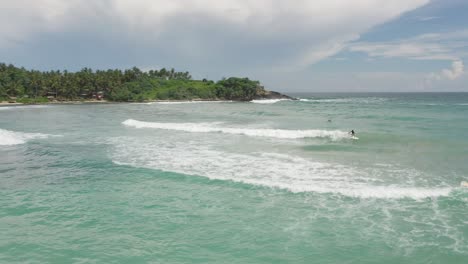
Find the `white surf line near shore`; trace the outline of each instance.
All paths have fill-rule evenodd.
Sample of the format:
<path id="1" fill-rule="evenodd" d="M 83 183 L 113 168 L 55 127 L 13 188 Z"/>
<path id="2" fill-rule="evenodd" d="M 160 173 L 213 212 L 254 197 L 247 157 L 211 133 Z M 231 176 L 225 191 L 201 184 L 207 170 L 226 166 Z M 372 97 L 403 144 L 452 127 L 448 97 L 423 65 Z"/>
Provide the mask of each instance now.
<path id="1" fill-rule="evenodd" d="M 283 101 L 293 101 L 290 99 L 261 99 L 259 100 L 254 100 L 250 101 L 251 103 L 264 104 L 272 104 Z"/>
<path id="2" fill-rule="evenodd" d="M 55 135 L 51 135 L 39 133 L 28 133 L 12 131 L 7 130 L 3 129 L 0 129 L 0 145 L 4 146 L 13 145 L 23 144 L 27 142 L 28 140 L 37 139 L 44 139 Z"/>
<path id="3" fill-rule="evenodd" d="M 325 98 L 321 99 L 317 98 L 315 99 L 303 98 L 299 98 L 300 103 L 301 102 L 322 103 L 363 103 L 367 104 L 372 103 L 381 103 L 389 100 L 387 98 L 371 97 L 367 97 L 369 98 L 362 97 L 364 98 L 341 98 L 327 99 Z"/>
<path id="4" fill-rule="evenodd" d="M 150 138 L 122 137 L 110 139 L 110 143 L 114 146 L 111 156 L 113 162 L 120 165 L 126 165 L 141 168 L 146 168 L 206 177 L 210 179 L 224 180 L 273 188 L 284 189 L 296 193 L 308 192 L 338 194 L 351 197 L 363 198 L 396 199 L 408 198 L 415 199 L 421 199 L 432 197 L 448 196 L 454 188 L 447 187 L 428 187 L 414 186 L 412 180 L 419 172 L 412 170 L 402 170 L 398 177 L 401 185 L 396 185 L 375 177 L 375 170 L 368 171 L 344 165 L 312 161 L 301 157 L 277 153 L 252 152 L 248 153 L 234 153 L 212 149 L 202 141 L 178 141 L 176 136 L 169 136 L 172 138 Z M 385 174 L 392 173 L 391 168 L 382 168 L 379 173 Z"/>
<path id="5" fill-rule="evenodd" d="M 0 111 L 10 110 L 27 109 L 49 108 L 51 106 L 47 105 L 16 105 L 12 106 L 0 106 Z"/>
<path id="6" fill-rule="evenodd" d="M 264 129 L 242 128 L 222 127 L 218 125 L 220 123 L 170 123 L 150 122 L 146 122 L 130 119 L 126 119 L 122 124 L 129 127 L 140 128 L 147 128 L 171 130 L 201 133 L 221 133 L 243 135 L 257 137 L 267 137 L 285 139 L 317 138 L 328 138 L 332 140 L 351 139 L 350 135 L 346 132 L 338 130 L 296 130 L 274 129 Z"/>
<path id="7" fill-rule="evenodd" d="M 154 102 L 140 103 L 143 104 L 151 105 L 156 104 L 169 105 L 186 104 L 194 104 L 213 103 L 232 103 L 233 101 L 226 100 L 212 101 L 205 101 L 202 100 L 198 101 L 156 101 Z"/>

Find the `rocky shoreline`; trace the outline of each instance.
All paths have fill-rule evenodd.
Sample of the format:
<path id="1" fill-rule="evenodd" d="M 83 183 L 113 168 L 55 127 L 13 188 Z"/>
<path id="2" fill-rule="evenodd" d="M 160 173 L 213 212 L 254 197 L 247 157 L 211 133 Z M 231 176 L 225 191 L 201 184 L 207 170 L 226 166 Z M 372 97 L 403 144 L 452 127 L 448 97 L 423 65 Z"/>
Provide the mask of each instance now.
<path id="1" fill-rule="evenodd" d="M 293 100 L 297 100 L 297 99 L 281 93 L 273 91 L 264 90 L 260 93 L 256 95 L 258 96 L 254 97 L 254 100 L 264 100 L 269 99 L 267 100 L 274 99 L 280 99 Z"/>

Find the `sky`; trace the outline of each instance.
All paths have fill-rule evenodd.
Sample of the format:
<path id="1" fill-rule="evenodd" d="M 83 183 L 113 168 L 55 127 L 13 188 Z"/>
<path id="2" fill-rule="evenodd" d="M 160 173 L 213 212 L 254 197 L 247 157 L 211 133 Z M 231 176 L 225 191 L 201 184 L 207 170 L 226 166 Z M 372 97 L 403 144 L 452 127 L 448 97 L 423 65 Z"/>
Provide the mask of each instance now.
<path id="1" fill-rule="evenodd" d="M 468 73 L 464 70 L 468 59 L 468 0 L 462 0 L 221 0 L 0 0 L 0 62 L 9 63 L 29 69 L 48 70 L 55 69 L 75 71 L 85 67 L 99 69 L 139 67 L 144 70 L 167 68 L 190 72 L 194 78 L 219 80 L 224 77 L 237 76 L 260 80 L 267 89 L 285 92 L 429 92 L 468 91 Z"/>

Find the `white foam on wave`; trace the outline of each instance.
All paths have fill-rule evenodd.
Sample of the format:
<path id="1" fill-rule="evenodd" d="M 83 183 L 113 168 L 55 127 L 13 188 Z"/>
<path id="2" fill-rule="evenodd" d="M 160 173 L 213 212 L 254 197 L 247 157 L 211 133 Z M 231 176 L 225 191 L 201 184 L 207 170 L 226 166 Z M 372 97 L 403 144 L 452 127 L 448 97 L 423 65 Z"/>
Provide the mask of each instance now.
<path id="1" fill-rule="evenodd" d="M 337 130 L 290 130 L 280 129 L 244 128 L 222 127 L 218 125 L 220 123 L 170 123 L 150 122 L 146 122 L 130 119 L 129 119 L 121 123 L 129 127 L 142 128 L 150 128 L 181 131 L 202 133 L 217 132 L 221 133 L 242 135 L 260 137 L 267 137 L 285 139 L 317 138 L 328 138 L 332 140 L 350 139 L 350 135 L 346 132 Z"/>
<path id="2" fill-rule="evenodd" d="M 230 103 L 234 101 L 221 100 L 217 101 L 205 101 L 199 100 L 201 101 L 162 101 L 143 103 L 144 104 L 152 105 L 153 104 L 168 105 L 187 104 L 194 104 L 213 103 Z"/>
<path id="3" fill-rule="evenodd" d="M 356 168 L 335 164 L 312 161 L 303 157 L 274 153 L 253 152 L 249 153 L 236 153 L 218 150 L 211 148 L 202 142 L 182 140 L 174 136 L 148 139 L 127 137 L 115 138 L 110 141 L 114 146 L 111 156 L 114 163 L 124 165 L 169 171 L 183 174 L 203 176 L 212 179 L 225 180 L 288 190 L 292 192 L 309 192 L 338 194 L 351 197 L 368 198 L 395 199 L 405 198 L 420 199 L 430 197 L 447 196 L 451 192 L 451 188 L 400 186 L 382 183 L 382 179 L 376 178 L 372 171 L 366 172 Z"/>
<path id="4" fill-rule="evenodd" d="M 0 130 L 0 145 L 6 146 L 7 145 L 15 145 L 22 144 L 26 143 L 26 141 L 34 139 L 41 139 L 48 138 L 50 135 L 38 133 L 28 133 L 18 132 L 1 129 Z"/>
<path id="5" fill-rule="evenodd" d="M 300 98 L 299 101 L 303 102 L 324 103 L 362 103 L 366 104 L 375 103 L 379 103 L 384 102 L 388 100 L 387 98 L 369 97 L 367 98 L 341 98 L 321 99 L 316 99 Z"/>
<path id="6" fill-rule="evenodd" d="M 352 102 L 355 101 L 351 98 L 347 98 L 331 99 L 310 99 L 302 98 L 298 100 L 304 102 L 314 102 L 331 103 L 343 103 Z"/>
<path id="7" fill-rule="evenodd" d="M 16 106 L 0 106 L 0 111 L 3 110 L 9 110 L 26 109 L 33 109 L 44 108 L 48 108 L 51 106 L 47 105 L 18 105 Z"/>
<path id="8" fill-rule="evenodd" d="M 259 100 L 254 100 L 250 101 L 251 103 L 264 104 L 272 104 L 283 101 L 292 101 L 289 99 L 261 99 Z"/>

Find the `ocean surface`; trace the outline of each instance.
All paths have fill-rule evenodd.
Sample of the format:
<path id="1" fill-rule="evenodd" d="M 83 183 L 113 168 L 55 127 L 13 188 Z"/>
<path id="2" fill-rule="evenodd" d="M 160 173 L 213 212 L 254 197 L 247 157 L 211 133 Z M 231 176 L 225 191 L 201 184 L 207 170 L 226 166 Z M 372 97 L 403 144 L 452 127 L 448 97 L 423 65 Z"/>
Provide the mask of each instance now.
<path id="1" fill-rule="evenodd" d="M 468 181 L 468 93 L 389 94 L 372 93 L 368 94 L 297 94 L 299 101 L 209 102 L 186 102 L 17 106 L 0 107 L 0 263 L 468 263 L 468 188 L 460 186 L 463 181 Z M 348 132 L 355 130 L 357 139 L 350 138 Z"/>

